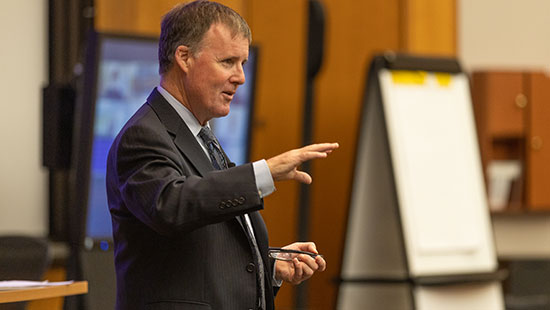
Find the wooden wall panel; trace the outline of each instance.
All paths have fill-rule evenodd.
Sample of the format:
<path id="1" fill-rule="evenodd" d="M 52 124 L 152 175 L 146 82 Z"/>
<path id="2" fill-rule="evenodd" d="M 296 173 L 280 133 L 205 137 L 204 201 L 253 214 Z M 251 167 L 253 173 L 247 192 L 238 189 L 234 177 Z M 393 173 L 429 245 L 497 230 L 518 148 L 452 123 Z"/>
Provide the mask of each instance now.
<path id="1" fill-rule="evenodd" d="M 401 42 L 402 50 L 408 52 L 432 55 L 449 56 L 456 56 L 456 0 L 401 0 Z"/>
<path id="2" fill-rule="evenodd" d="M 185 2 L 178 0 L 118 0 L 114 1 L 108 0 L 95 0 L 95 9 L 96 13 L 95 24 L 96 29 L 105 32 L 125 33 L 149 36 L 158 36 L 160 33 L 160 23 L 162 16 L 178 3 Z M 247 18 L 246 13 L 246 0 L 220 0 L 219 2 L 231 7 L 245 18 Z"/>
<path id="3" fill-rule="evenodd" d="M 301 126 L 304 91 L 303 87 L 305 78 L 305 32 L 306 0 L 280 0 L 278 1 L 251 1 L 251 16 L 248 20 L 253 32 L 253 43 L 260 47 L 258 81 L 256 92 L 256 107 L 252 140 L 252 160 L 267 158 L 300 146 L 301 140 Z M 265 208 L 262 213 L 269 231 L 270 242 L 271 246 L 283 246 L 296 241 L 297 229 L 297 207 L 299 188 L 297 182 L 288 181 L 276 183 L 277 191 L 265 199 Z M 277 309 L 293 309 L 294 288 L 286 283 L 279 292 L 276 301 Z"/>
<path id="4" fill-rule="evenodd" d="M 315 95 L 315 141 L 340 142 L 340 148 L 327 159 L 315 161 L 313 165 L 313 172 L 311 218 L 311 236 L 325 256 L 328 266 L 327 270 L 311 279 L 309 285 L 309 309 L 331 309 L 335 305 L 337 284 L 335 280 L 339 275 L 351 185 L 359 119 L 362 103 L 367 67 L 373 55 L 378 52 L 389 49 L 395 50 L 399 49 L 399 0 L 382 1 L 324 0 L 327 19 L 325 55 L 323 66 L 317 81 Z"/>

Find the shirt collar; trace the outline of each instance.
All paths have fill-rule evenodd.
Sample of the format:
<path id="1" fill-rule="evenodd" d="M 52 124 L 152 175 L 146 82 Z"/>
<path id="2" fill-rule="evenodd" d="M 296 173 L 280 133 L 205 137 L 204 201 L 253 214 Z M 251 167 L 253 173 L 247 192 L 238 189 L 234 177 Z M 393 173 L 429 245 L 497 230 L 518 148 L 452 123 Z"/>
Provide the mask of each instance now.
<path id="1" fill-rule="evenodd" d="M 156 87 L 159 92 L 176 111 L 181 118 L 185 123 L 195 137 L 197 137 L 202 127 L 198 121 L 192 113 L 180 102 L 161 86 L 160 85 Z M 209 121 L 205 126 L 210 128 Z"/>

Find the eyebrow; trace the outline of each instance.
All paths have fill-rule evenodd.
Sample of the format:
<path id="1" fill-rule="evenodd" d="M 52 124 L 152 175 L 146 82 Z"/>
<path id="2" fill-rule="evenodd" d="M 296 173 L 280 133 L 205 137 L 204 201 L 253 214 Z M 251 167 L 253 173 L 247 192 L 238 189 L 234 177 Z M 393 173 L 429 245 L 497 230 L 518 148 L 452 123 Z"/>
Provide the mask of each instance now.
<path id="1" fill-rule="evenodd" d="M 220 61 L 228 60 L 229 59 L 235 61 L 237 61 L 241 58 L 237 56 L 228 56 L 226 57 L 217 57 L 217 60 Z M 243 60 L 243 64 L 246 64 L 244 63 L 248 62 L 248 58 L 247 58 Z"/>

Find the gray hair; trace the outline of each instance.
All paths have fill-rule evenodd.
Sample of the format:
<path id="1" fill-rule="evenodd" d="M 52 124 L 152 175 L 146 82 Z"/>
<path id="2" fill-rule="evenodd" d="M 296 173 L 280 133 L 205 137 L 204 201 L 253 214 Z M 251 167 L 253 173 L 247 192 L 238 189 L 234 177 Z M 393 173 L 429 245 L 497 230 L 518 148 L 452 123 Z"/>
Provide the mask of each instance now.
<path id="1" fill-rule="evenodd" d="M 161 24 L 161 33 L 159 41 L 158 57 L 159 59 L 159 74 L 167 73 L 172 64 L 175 52 L 178 46 L 183 45 L 188 46 L 192 54 L 198 53 L 201 47 L 201 43 L 205 34 L 213 24 L 220 23 L 228 27 L 233 36 L 241 35 L 251 43 L 251 32 L 247 23 L 240 15 L 230 8 L 219 3 L 203 0 L 199 0 L 184 4 L 180 4 L 176 6 L 163 17 Z"/>

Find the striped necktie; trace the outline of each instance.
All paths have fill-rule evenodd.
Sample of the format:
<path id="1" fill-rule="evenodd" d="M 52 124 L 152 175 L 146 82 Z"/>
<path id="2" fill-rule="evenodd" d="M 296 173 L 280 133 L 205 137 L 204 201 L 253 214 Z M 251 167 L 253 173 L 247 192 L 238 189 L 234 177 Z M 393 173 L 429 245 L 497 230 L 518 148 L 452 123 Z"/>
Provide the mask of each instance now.
<path id="1" fill-rule="evenodd" d="M 221 148 L 217 140 L 212 132 L 209 127 L 204 126 L 199 132 L 199 136 L 205 144 L 212 163 L 215 169 L 220 170 L 227 169 L 228 167 L 226 159 L 221 150 Z"/>

